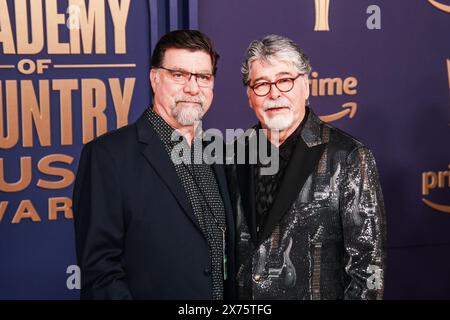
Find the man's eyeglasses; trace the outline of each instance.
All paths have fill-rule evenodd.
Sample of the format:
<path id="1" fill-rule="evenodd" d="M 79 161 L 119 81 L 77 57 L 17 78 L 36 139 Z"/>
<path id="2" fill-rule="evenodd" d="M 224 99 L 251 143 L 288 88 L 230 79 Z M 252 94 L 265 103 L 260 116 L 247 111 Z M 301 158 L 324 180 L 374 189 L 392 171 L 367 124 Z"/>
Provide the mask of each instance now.
<path id="1" fill-rule="evenodd" d="M 249 86 L 257 96 L 264 96 L 268 95 L 271 90 L 273 84 L 274 85 L 275 85 L 280 92 L 288 92 L 292 90 L 294 86 L 295 80 L 305 74 L 300 73 L 296 77 L 292 78 L 281 78 L 274 82 L 260 82 L 251 86 Z"/>
<path id="2" fill-rule="evenodd" d="M 175 83 L 183 85 L 190 81 L 191 77 L 194 76 L 199 87 L 211 88 L 214 83 L 214 78 L 213 74 L 205 73 L 193 73 L 183 70 L 176 70 L 167 68 L 160 66 L 159 69 L 163 69 L 168 71 L 171 80 Z"/>

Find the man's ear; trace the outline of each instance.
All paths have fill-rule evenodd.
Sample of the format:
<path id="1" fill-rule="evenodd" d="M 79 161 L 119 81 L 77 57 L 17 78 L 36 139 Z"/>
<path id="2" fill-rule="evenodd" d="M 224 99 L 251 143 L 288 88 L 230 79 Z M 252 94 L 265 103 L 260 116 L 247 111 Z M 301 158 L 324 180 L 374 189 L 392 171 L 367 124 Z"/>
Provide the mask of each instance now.
<path id="1" fill-rule="evenodd" d="M 308 76 L 304 76 L 304 80 L 305 92 L 305 100 L 308 100 L 310 93 L 309 79 Z"/>
<path id="2" fill-rule="evenodd" d="M 247 94 L 249 106 L 252 110 L 253 108 L 252 103 L 250 97 L 250 90 L 251 90 L 248 86 L 246 92 Z"/>
<path id="3" fill-rule="evenodd" d="M 158 80 L 158 76 L 157 71 L 154 70 L 156 69 L 151 69 L 150 72 L 149 79 L 150 77 L 150 82 L 153 92 L 155 92 L 155 90 Z"/>
<path id="4" fill-rule="evenodd" d="M 249 99 L 248 98 L 249 106 L 252 110 L 253 108 L 253 107 L 251 103 L 251 100 Z"/>

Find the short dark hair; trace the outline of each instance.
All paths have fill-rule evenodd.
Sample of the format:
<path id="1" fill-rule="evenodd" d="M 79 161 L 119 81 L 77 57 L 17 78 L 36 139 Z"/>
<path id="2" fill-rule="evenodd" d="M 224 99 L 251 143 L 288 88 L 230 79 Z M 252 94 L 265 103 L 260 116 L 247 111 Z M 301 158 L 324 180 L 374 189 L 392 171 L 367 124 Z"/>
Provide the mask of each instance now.
<path id="1" fill-rule="evenodd" d="M 151 61 L 151 68 L 157 68 L 162 66 L 163 61 L 166 50 L 171 48 L 182 49 L 186 49 L 192 51 L 203 51 L 209 54 L 211 58 L 213 69 L 212 71 L 215 76 L 217 69 L 217 63 L 219 58 L 219 54 L 215 50 L 211 41 L 206 35 L 197 30 L 177 30 L 168 33 L 161 37 L 154 49 Z"/>

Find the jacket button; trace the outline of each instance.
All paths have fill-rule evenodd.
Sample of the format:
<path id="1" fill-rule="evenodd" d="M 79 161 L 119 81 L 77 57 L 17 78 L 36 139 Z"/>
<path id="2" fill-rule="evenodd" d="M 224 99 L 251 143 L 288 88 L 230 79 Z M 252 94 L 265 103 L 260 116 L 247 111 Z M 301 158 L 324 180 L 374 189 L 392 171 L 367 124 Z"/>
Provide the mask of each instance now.
<path id="1" fill-rule="evenodd" d="M 261 276 L 259 274 L 255 274 L 257 275 L 254 275 L 253 279 L 254 277 L 254 281 L 259 282 L 261 280 Z"/>
<path id="2" fill-rule="evenodd" d="M 211 270 L 209 268 L 205 268 L 207 269 L 204 269 L 204 274 L 208 276 L 211 275 Z"/>

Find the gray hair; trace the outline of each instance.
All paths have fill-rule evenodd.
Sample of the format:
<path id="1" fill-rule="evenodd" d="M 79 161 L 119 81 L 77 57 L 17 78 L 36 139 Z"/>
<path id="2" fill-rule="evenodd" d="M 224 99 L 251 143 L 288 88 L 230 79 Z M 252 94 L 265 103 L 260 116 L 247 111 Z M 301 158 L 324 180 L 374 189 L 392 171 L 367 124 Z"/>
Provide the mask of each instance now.
<path id="1" fill-rule="evenodd" d="M 296 68 L 299 73 L 305 74 L 309 74 L 311 70 L 309 59 L 302 49 L 297 46 L 291 39 L 276 35 L 268 35 L 261 39 L 252 41 L 247 50 L 245 60 L 242 65 L 241 70 L 244 86 L 248 85 L 251 66 L 254 61 L 259 60 L 269 63 L 271 63 L 275 60 L 287 62 L 292 64 Z"/>

